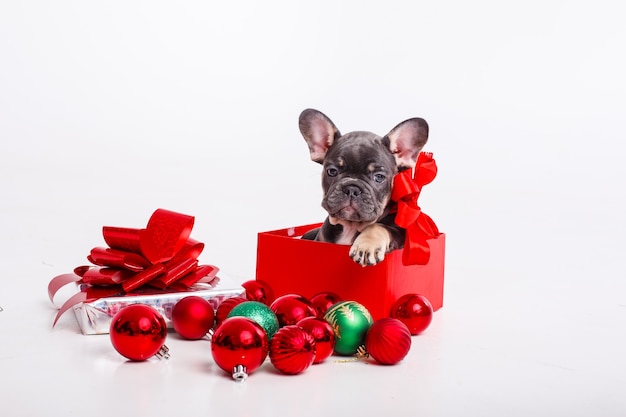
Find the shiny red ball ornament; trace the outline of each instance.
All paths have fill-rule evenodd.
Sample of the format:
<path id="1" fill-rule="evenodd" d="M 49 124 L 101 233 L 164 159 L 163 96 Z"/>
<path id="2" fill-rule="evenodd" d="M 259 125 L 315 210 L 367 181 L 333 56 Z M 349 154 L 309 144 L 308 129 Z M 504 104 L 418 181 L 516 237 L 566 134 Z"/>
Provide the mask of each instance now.
<path id="1" fill-rule="evenodd" d="M 324 319 L 317 317 L 306 317 L 298 322 L 297 326 L 301 327 L 312 335 L 316 343 L 316 348 L 314 364 L 321 363 L 333 354 L 336 341 L 335 333 L 331 325 Z"/>
<path id="2" fill-rule="evenodd" d="M 317 313 L 317 317 L 323 318 L 329 308 L 333 305 L 343 300 L 344 299 L 335 293 L 331 292 L 320 292 L 311 297 L 310 300 L 315 309 Z"/>
<path id="3" fill-rule="evenodd" d="M 305 317 L 316 316 L 317 312 L 309 300 L 302 296 L 297 294 L 286 294 L 275 299 L 270 307 L 277 317 L 280 327 L 290 325 L 294 325 Z"/>
<path id="4" fill-rule="evenodd" d="M 399 319 L 408 327 L 411 334 L 416 335 L 424 331 L 431 324 L 433 313 L 433 308 L 429 300 L 423 295 L 411 293 L 412 294 L 406 294 L 397 299 L 392 306 L 390 313 L 390 317 Z"/>
<path id="5" fill-rule="evenodd" d="M 215 312 L 212 305 L 204 298 L 197 296 L 186 296 L 178 301 L 173 307 L 171 317 L 173 328 L 180 336 L 186 339 L 195 340 L 199 339 L 205 336 L 209 330 L 213 328 L 215 316 Z"/>
<path id="6" fill-rule="evenodd" d="M 230 297 L 221 302 L 218 306 L 215 313 L 215 327 L 218 327 L 228 316 L 234 307 L 239 304 L 248 301 L 245 297 Z"/>
<path id="7" fill-rule="evenodd" d="M 133 304 L 125 307 L 118 311 L 112 319 L 110 326 L 110 339 L 114 348 L 123 356 L 133 361 L 143 361 L 153 356 L 160 358 L 169 358 L 168 349 L 164 344 L 167 336 L 167 328 L 166 323 L 161 314 L 152 307 L 142 304 Z"/>
<path id="8" fill-rule="evenodd" d="M 378 320 L 373 323 L 366 334 L 365 345 L 367 353 L 378 362 L 384 365 L 392 365 L 401 361 L 409 352 L 411 345 L 411 335 L 409 330 L 403 322 L 394 318 L 384 318 Z"/>
<path id="9" fill-rule="evenodd" d="M 243 283 L 242 286 L 245 290 L 245 294 L 248 301 L 256 301 L 260 302 L 269 306 L 275 300 L 274 292 L 269 284 L 263 281 L 259 280 L 250 280 Z"/>
<path id="10" fill-rule="evenodd" d="M 286 374 L 294 375 L 303 372 L 314 362 L 316 349 L 316 344 L 312 335 L 302 328 L 296 325 L 288 325 L 279 329 L 270 341 L 269 350 L 269 355 L 271 363 L 280 371 Z"/>
<path id="11" fill-rule="evenodd" d="M 212 337 L 211 350 L 214 361 L 220 368 L 229 374 L 238 382 L 245 380 L 247 376 L 261 366 L 268 354 L 269 348 L 269 343 L 267 335 L 261 326 L 250 318 L 238 316 L 225 319 L 215 330 Z"/>

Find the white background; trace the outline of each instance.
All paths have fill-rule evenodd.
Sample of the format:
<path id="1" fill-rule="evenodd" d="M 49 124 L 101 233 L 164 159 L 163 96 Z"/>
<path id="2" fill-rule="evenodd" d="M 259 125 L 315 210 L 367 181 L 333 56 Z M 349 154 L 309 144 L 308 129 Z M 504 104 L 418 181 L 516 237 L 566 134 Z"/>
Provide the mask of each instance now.
<path id="1" fill-rule="evenodd" d="M 317 1 L 313 2 L 1 1 L 0 6 L 0 293 L 0 412 L 4 415 L 188 415 L 539 416 L 626 415 L 626 291 L 623 148 L 626 107 L 626 29 L 618 1 L 430 2 Z M 243 281 L 254 278 L 257 232 L 321 221 L 319 166 L 311 161 L 296 124 L 300 111 L 309 106 L 325 112 L 342 131 L 369 130 L 383 134 L 405 118 L 421 116 L 431 124 L 428 151 L 434 152 L 440 175 L 420 196 L 421 206 L 447 234 L 445 305 L 424 335 L 414 337 L 410 355 L 395 367 L 328 361 L 294 377 L 279 376 L 268 363 L 241 385 L 231 381 L 212 363 L 208 341 L 186 342 L 170 335 L 171 361 L 127 364 L 112 348 L 107 336 L 82 336 L 71 313 L 50 328 L 56 309 L 46 298 L 48 280 L 83 263 L 91 247 L 102 245 L 101 226 L 143 227 L 156 207 L 196 216 L 192 237 L 207 244 L 200 259 Z"/>

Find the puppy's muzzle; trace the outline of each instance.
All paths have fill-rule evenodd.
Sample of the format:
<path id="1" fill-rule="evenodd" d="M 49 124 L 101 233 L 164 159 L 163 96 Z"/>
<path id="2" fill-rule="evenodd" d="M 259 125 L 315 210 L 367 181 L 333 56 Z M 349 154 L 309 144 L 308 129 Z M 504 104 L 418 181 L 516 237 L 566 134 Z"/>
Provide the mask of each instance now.
<path id="1" fill-rule="evenodd" d="M 372 191 L 367 188 L 365 184 L 361 184 L 357 181 L 351 180 L 332 186 L 322 204 L 331 216 L 354 222 L 370 222 L 377 219 L 380 211 L 376 201 L 372 194 Z"/>
<path id="2" fill-rule="evenodd" d="M 364 192 L 361 188 L 356 185 L 348 185 L 343 188 L 343 192 L 346 196 L 347 197 L 351 199 L 357 198 Z"/>

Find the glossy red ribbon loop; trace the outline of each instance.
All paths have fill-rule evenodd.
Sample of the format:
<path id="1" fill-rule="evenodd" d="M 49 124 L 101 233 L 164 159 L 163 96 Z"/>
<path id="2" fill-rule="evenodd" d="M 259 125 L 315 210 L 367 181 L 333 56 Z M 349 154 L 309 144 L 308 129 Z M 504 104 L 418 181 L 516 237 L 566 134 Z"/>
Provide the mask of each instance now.
<path id="1" fill-rule="evenodd" d="M 139 232 L 139 243 L 142 254 L 153 263 L 158 263 L 167 262 L 175 256 L 186 243 L 190 235 L 194 222 L 194 218 L 189 216 L 162 209 L 158 209 L 150 218 L 147 227 Z"/>
<path id="2" fill-rule="evenodd" d="M 198 265 L 198 258 L 205 244 L 189 238 L 194 222 L 194 217 L 162 209 L 158 209 L 153 213 L 145 229 L 138 229 L 104 226 L 103 231 L 104 240 L 110 247 L 94 247 L 86 258 L 96 266 L 78 266 L 73 273 L 60 275 L 52 279 L 48 287 L 49 298 L 53 302 L 56 294 L 62 287 L 70 283 L 80 284 L 81 291 L 70 298 L 61 306 L 54 322 L 68 309 L 81 302 L 91 302 L 103 297 L 126 294 L 146 286 L 161 289 L 183 290 L 198 282 L 211 282 L 220 269 L 211 265 Z"/>
<path id="3" fill-rule="evenodd" d="M 430 258 L 430 248 L 427 240 L 435 237 L 440 234 L 436 225 L 430 217 L 422 212 L 418 204 L 418 199 L 423 186 L 433 181 L 437 173 L 437 167 L 432 154 L 423 152 L 419 154 L 415 168 L 402 171 L 395 176 L 392 192 L 392 200 L 397 202 L 396 224 L 406 230 L 406 236 L 402 259 L 404 265 L 418 264 L 423 265 L 427 264 Z"/>
<path id="4" fill-rule="evenodd" d="M 140 253 L 140 248 L 139 237 L 140 229 L 105 226 L 103 228 L 103 238 L 110 248 L 129 252 Z"/>

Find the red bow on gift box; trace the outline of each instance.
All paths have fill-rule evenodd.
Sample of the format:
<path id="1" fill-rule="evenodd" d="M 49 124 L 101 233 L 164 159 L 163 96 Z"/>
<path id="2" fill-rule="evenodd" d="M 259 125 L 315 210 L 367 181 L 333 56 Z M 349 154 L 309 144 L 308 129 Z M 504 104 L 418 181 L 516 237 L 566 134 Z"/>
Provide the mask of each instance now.
<path id="1" fill-rule="evenodd" d="M 73 273 L 59 275 L 51 280 L 48 287 L 48 294 L 51 302 L 60 288 L 69 283 L 81 284 L 81 291 L 70 298 L 62 305 L 54 321 L 54 325 L 62 314 L 74 305 L 83 302 L 91 302 L 104 297 L 126 294 L 142 287 L 148 286 L 162 289 L 183 290 L 198 282 L 212 282 L 220 268 L 210 265 L 198 265 L 198 257 L 204 248 L 204 244 L 189 238 L 194 222 L 194 217 L 162 209 L 158 209 L 153 213 L 145 229 L 136 229 L 104 226 L 103 231 L 104 240 L 110 247 L 97 247 L 92 249 L 87 259 L 97 266 L 78 266 Z"/>
<path id="2" fill-rule="evenodd" d="M 422 187 L 432 181 L 437 173 L 437 167 L 432 153 L 420 152 L 415 168 L 402 171 L 395 176 L 391 199 L 398 203 L 395 224 L 407 230 L 402 259 L 404 266 L 413 264 L 424 265 L 428 263 L 430 256 L 430 248 L 427 240 L 438 236 L 440 233 L 435 223 L 429 216 L 422 212 L 418 204 L 418 200 Z"/>

